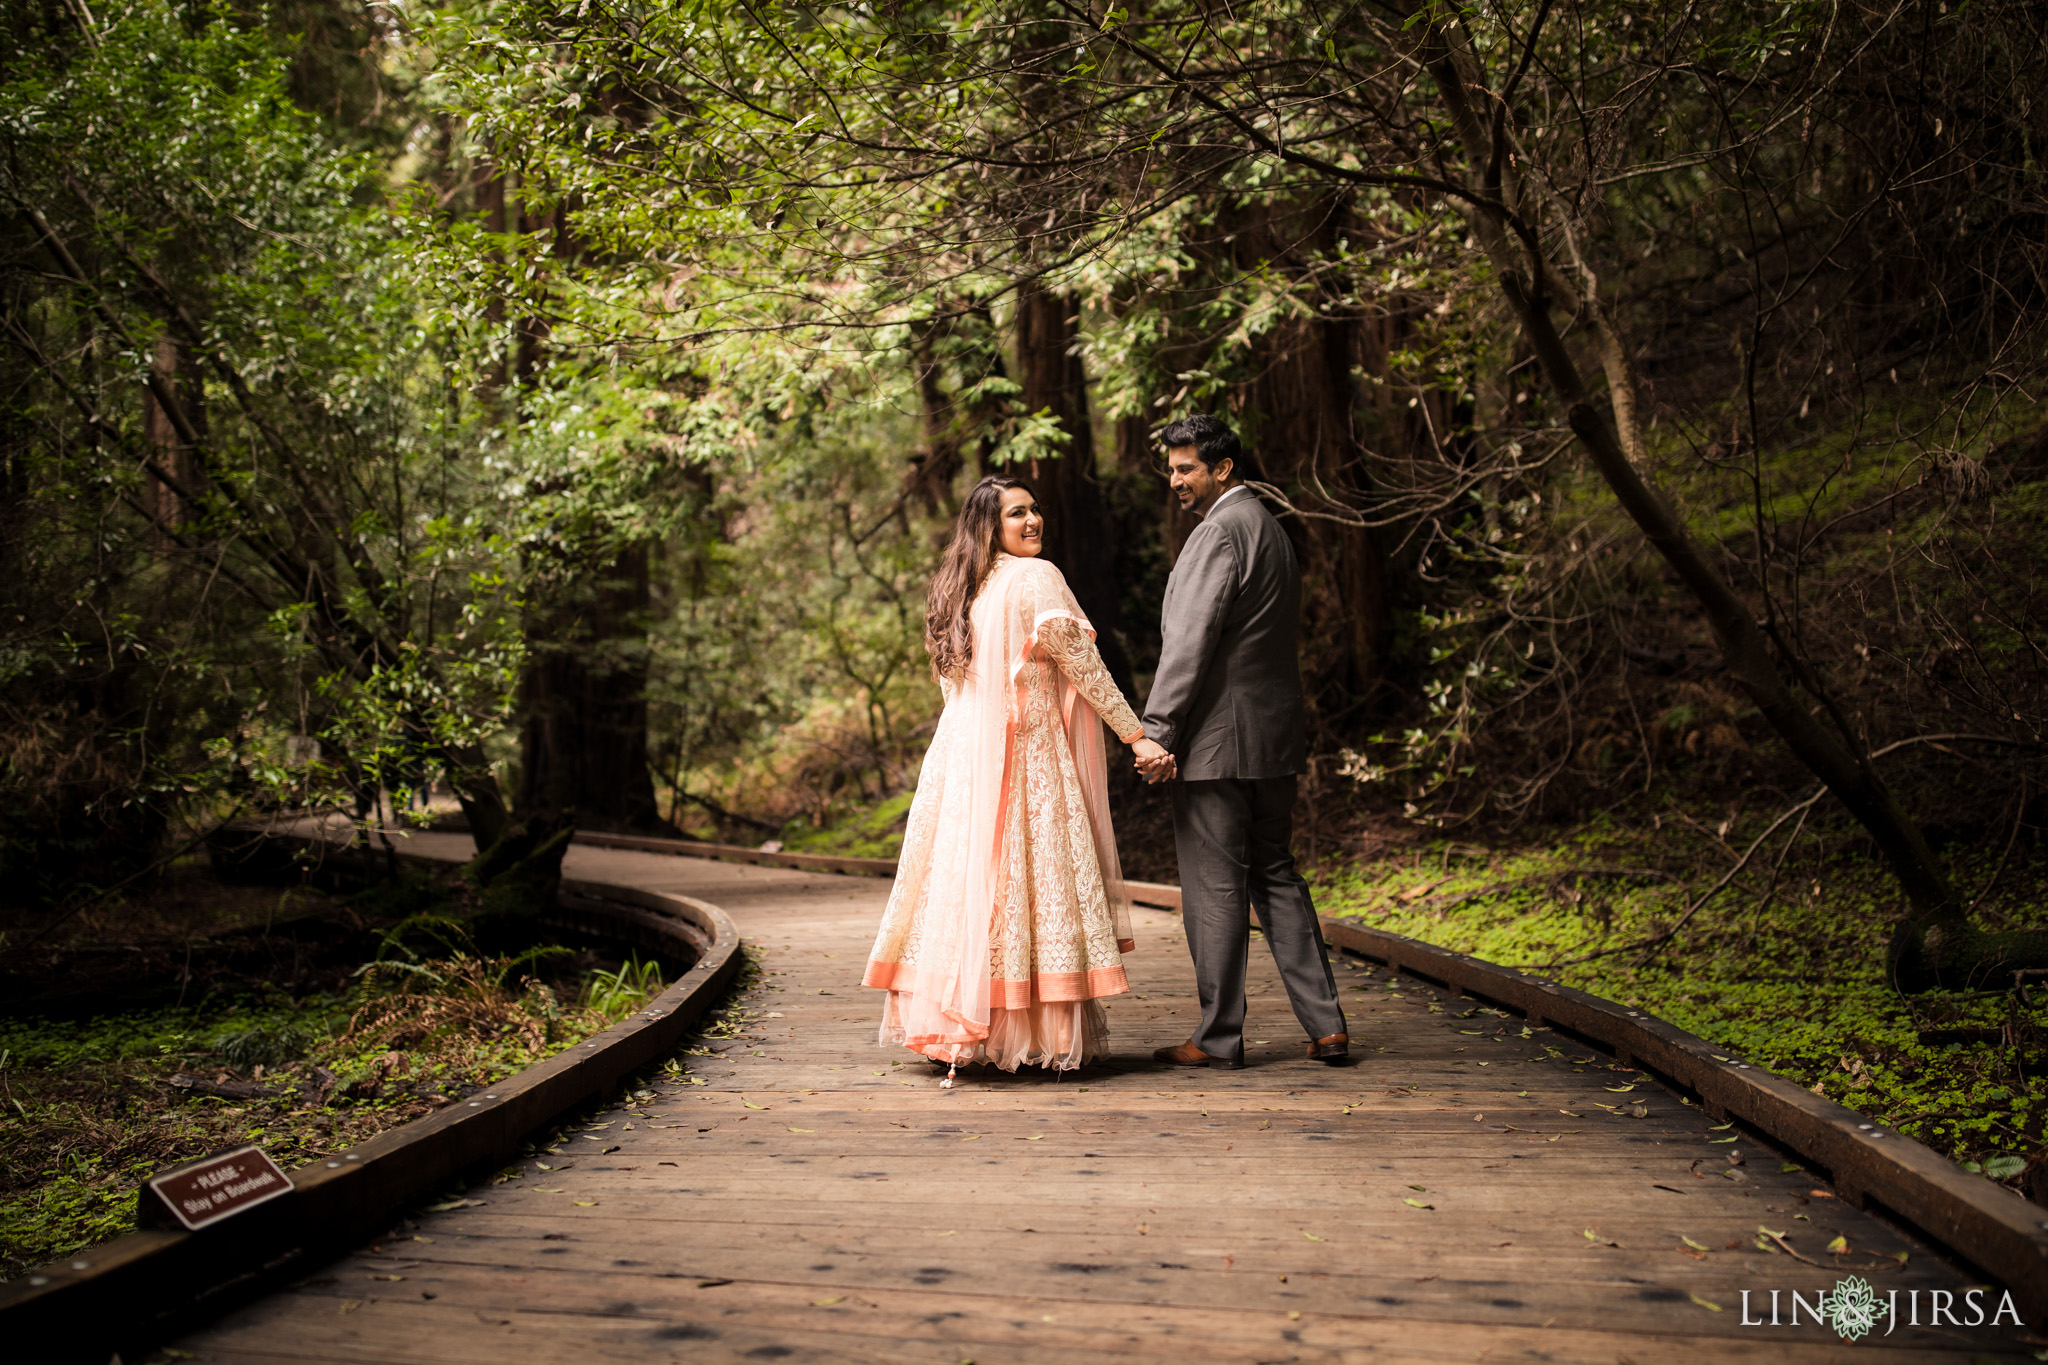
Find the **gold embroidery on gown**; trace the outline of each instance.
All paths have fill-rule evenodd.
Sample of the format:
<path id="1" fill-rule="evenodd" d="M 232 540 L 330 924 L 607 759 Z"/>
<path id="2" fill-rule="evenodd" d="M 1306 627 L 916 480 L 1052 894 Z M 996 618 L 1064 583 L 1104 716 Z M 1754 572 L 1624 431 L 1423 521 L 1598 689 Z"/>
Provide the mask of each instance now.
<path id="1" fill-rule="evenodd" d="M 1106 1051 L 1107 1029 L 1099 998 L 1129 990 L 1119 954 L 1134 947 L 1120 901 L 1112 903 L 1061 702 L 1075 694 L 1121 738 L 1139 735 L 1142 726 L 1110 676 L 1063 579 L 1052 565 L 1025 560 L 1017 597 L 1033 646 L 1016 668 L 1010 694 L 1011 726 L 989 936 L 990 1024 L 986 1042 L 961 1060 L 989 1060 L 1007 1069 L 1031 1063 L 1070 1068 Z M 972 735 L 956 682 L 941 680 L 947 706 L 924 763 L 906 829 L 895 884 L 871 953 L 864 983 L 890 989 L 881 1028 L 883 1042 L 905 1043 L 900 997 L 917 965 L 935 888 L 957 887 L 964 865 L 967 787 L 958 750 Z M 1082 708 L 1075 720 L 1095 724 Z"/>

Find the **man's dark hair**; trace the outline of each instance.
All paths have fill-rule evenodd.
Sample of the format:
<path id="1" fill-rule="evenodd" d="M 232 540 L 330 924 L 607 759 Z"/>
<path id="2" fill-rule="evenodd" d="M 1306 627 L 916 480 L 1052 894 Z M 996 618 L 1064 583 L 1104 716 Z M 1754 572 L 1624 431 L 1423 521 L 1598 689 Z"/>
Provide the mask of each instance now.
<path id="1" fill-rule="evenodd" d="M 1255 461 L 1244 449 L 1238 437 L 1228 424 L 1213 415 L 1197 414 L 1175 420 L 1158 430 L 1157 439 L 1168 449 L 1193 446 L 1198 459 L 1212 470 L 1225 459 L 1233 462 L 1233 475 L 1239 481 L 1262 481 L 1263 477 Z"/>

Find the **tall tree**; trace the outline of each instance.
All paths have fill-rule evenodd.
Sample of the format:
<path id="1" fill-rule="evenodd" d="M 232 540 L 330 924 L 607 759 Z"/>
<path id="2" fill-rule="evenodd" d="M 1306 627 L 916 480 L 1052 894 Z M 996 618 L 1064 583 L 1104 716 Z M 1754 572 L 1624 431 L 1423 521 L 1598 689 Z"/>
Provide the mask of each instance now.
<path id="1" fill-rule="evenodd" d="M 1958 418 L 1974 432 L 2013 431 L 2011 376 L 2037 372 L 2043 287 L 2021 224 L 2042 203 L 2036 146 L 2048 106 L 2033 89 L 2041 26 L 2031 7 L 1997 0 L 1942 17 L 1884 4 L 1792 6 L 1762 17 L 1748 5 L 1505 4 L 1472 9 L 1305 3 L 1251 13 L 1205 2 L 1099 12 L 1061 0 L 1003 0 L 960 13 L 898 8 L 829 25 L 747 8 L 725 29 L 636 21 L 629 45 L 603 21 L 577 35 L 570 63 L 692 114 L 697 141 L 567 143 L 531 127 L 532 144 L 589 179 L 592 212 L 636 240 L 636 195 L 718 192 L 762 207 L 790 244 L 894 286 L 897 300 L 970 270 L 1065 287 L 1047 264 L 1157 260 L 1156 224 L 1199 196 L 1255 197 L 1282 204 L 1347 193 L 1387 236 L 1334 247 L 1392 293 L 1422 280 L 1468 313 L 1478 358 L 1520 350 L 1541 380 L 1518 419 L 1532 435 L 1565 429 L 1712 629 L 1729 671 L 1783 744 L 1872 836 L 1908 903 L 1891 954 L 1896 979 L 1909 986 L 1978 981 L 2048 962 L 2048 941 L 1977 931 L 1928 841 L 1875 766 L 1882 743 L 1844 707 L 1797 623 L 1814 548 L 1829 530 L 1884 513 L 1898 494 L 1822 473 L 1786 490 L 1768 490 L 1763 444 L 1792 442 L 1817 396 L 1851 426 L 1882 403 L 1874 386 L 1899 369 L 2004 416 Z M 1447 554 L 1486 553 L 1472 492 L 1527 470 L 1514 445 L 1440 432 L 1412 481 L 1299 505 L 1302 516 L 1429 525 Z M 1658 485 L 1698 464 L 1726 471 L 1732 447 L 1754 496 L 1753 556 L 1707 541 Z M 1644 309 L 1677 301 L 1718 359 L 1675 373 L 1642 345 Z M 1984 718 L 1990 743 L 2035 743 L 2018 709 Z M 1968 227 L 1968 249 L 1944 254 L 1925 230 L 1940 221 Z M 1807 508 L 1796 534 L 1779 525 L 1781 497 Z M 1478 385 L 1469 365 L 1447 377 L 1461 397 Z M 696 153 L 706 137 L 720 147 L 714 178 Z M 861 296 L 886 314 L 892 291 L 868 284 Z M 516 21 L 552 33 L 541 2 Z M 1932 350 L 1934 338 L 1969 338 L 1967 352 Z"/>
<path id="2" fill-rule="evenodd" d="M 1046 516 L 1043 553 L 1059 567 L 1096 630 L 1098 648 L 1117 683 L 1127 694 L 1134 693 L 1129 657 L 1121 641 L 1121 594 L 1113 573 L 1113 555 L 1097 462 L 1087 380 L 1077 337 L 1080 299 L 1027 282 L 1017 291 L 1015 328 L 1022 404 L 1028 413 L 1049 415 L 1065 440 L 1056 449 L 1030 458 L 1027 471 L 1034 482 Z"/>

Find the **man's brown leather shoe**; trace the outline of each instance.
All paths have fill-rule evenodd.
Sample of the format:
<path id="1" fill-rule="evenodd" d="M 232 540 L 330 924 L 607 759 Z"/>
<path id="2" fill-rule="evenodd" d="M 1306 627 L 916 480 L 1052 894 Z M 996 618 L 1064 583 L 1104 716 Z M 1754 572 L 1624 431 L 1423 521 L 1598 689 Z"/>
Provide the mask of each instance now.
<path id="1" fill-rule="evenodd" d="M 1190 1040 L 1172 1047 L 1156 1049 L 1153 1054 L 1156 1061 L 1181 1066 L 1206 1066 L 1216 1069 L 1238 1069 L 1242 1063 L 1207 1053 Z"/>
<path id="2" fill-rule="evenodd" d="M 1348 1059 L 1348 1033 L 1340 1033 L 1310 1042 L 1307 1048 L 1307 1056 L 1312 1059 L 1320 1060 L 1334 1064 Z"/>

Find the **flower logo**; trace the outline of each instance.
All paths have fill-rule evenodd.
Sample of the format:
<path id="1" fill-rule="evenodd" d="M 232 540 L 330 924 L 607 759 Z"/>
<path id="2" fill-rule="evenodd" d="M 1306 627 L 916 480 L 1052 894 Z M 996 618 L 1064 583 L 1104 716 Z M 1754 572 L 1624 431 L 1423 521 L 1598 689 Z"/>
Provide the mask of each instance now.
<path id="1" fill-rule="evenodd" d="M 1853 1342 L 1871 1331 L 1886 1311 L 1870 1283 L 1861 1277 L 1850 1277 L 1838 1281 L 1832 1293 L 1822 1296 L 1821 1307 L 1830 1324 L 1840 1337 Z"/>

